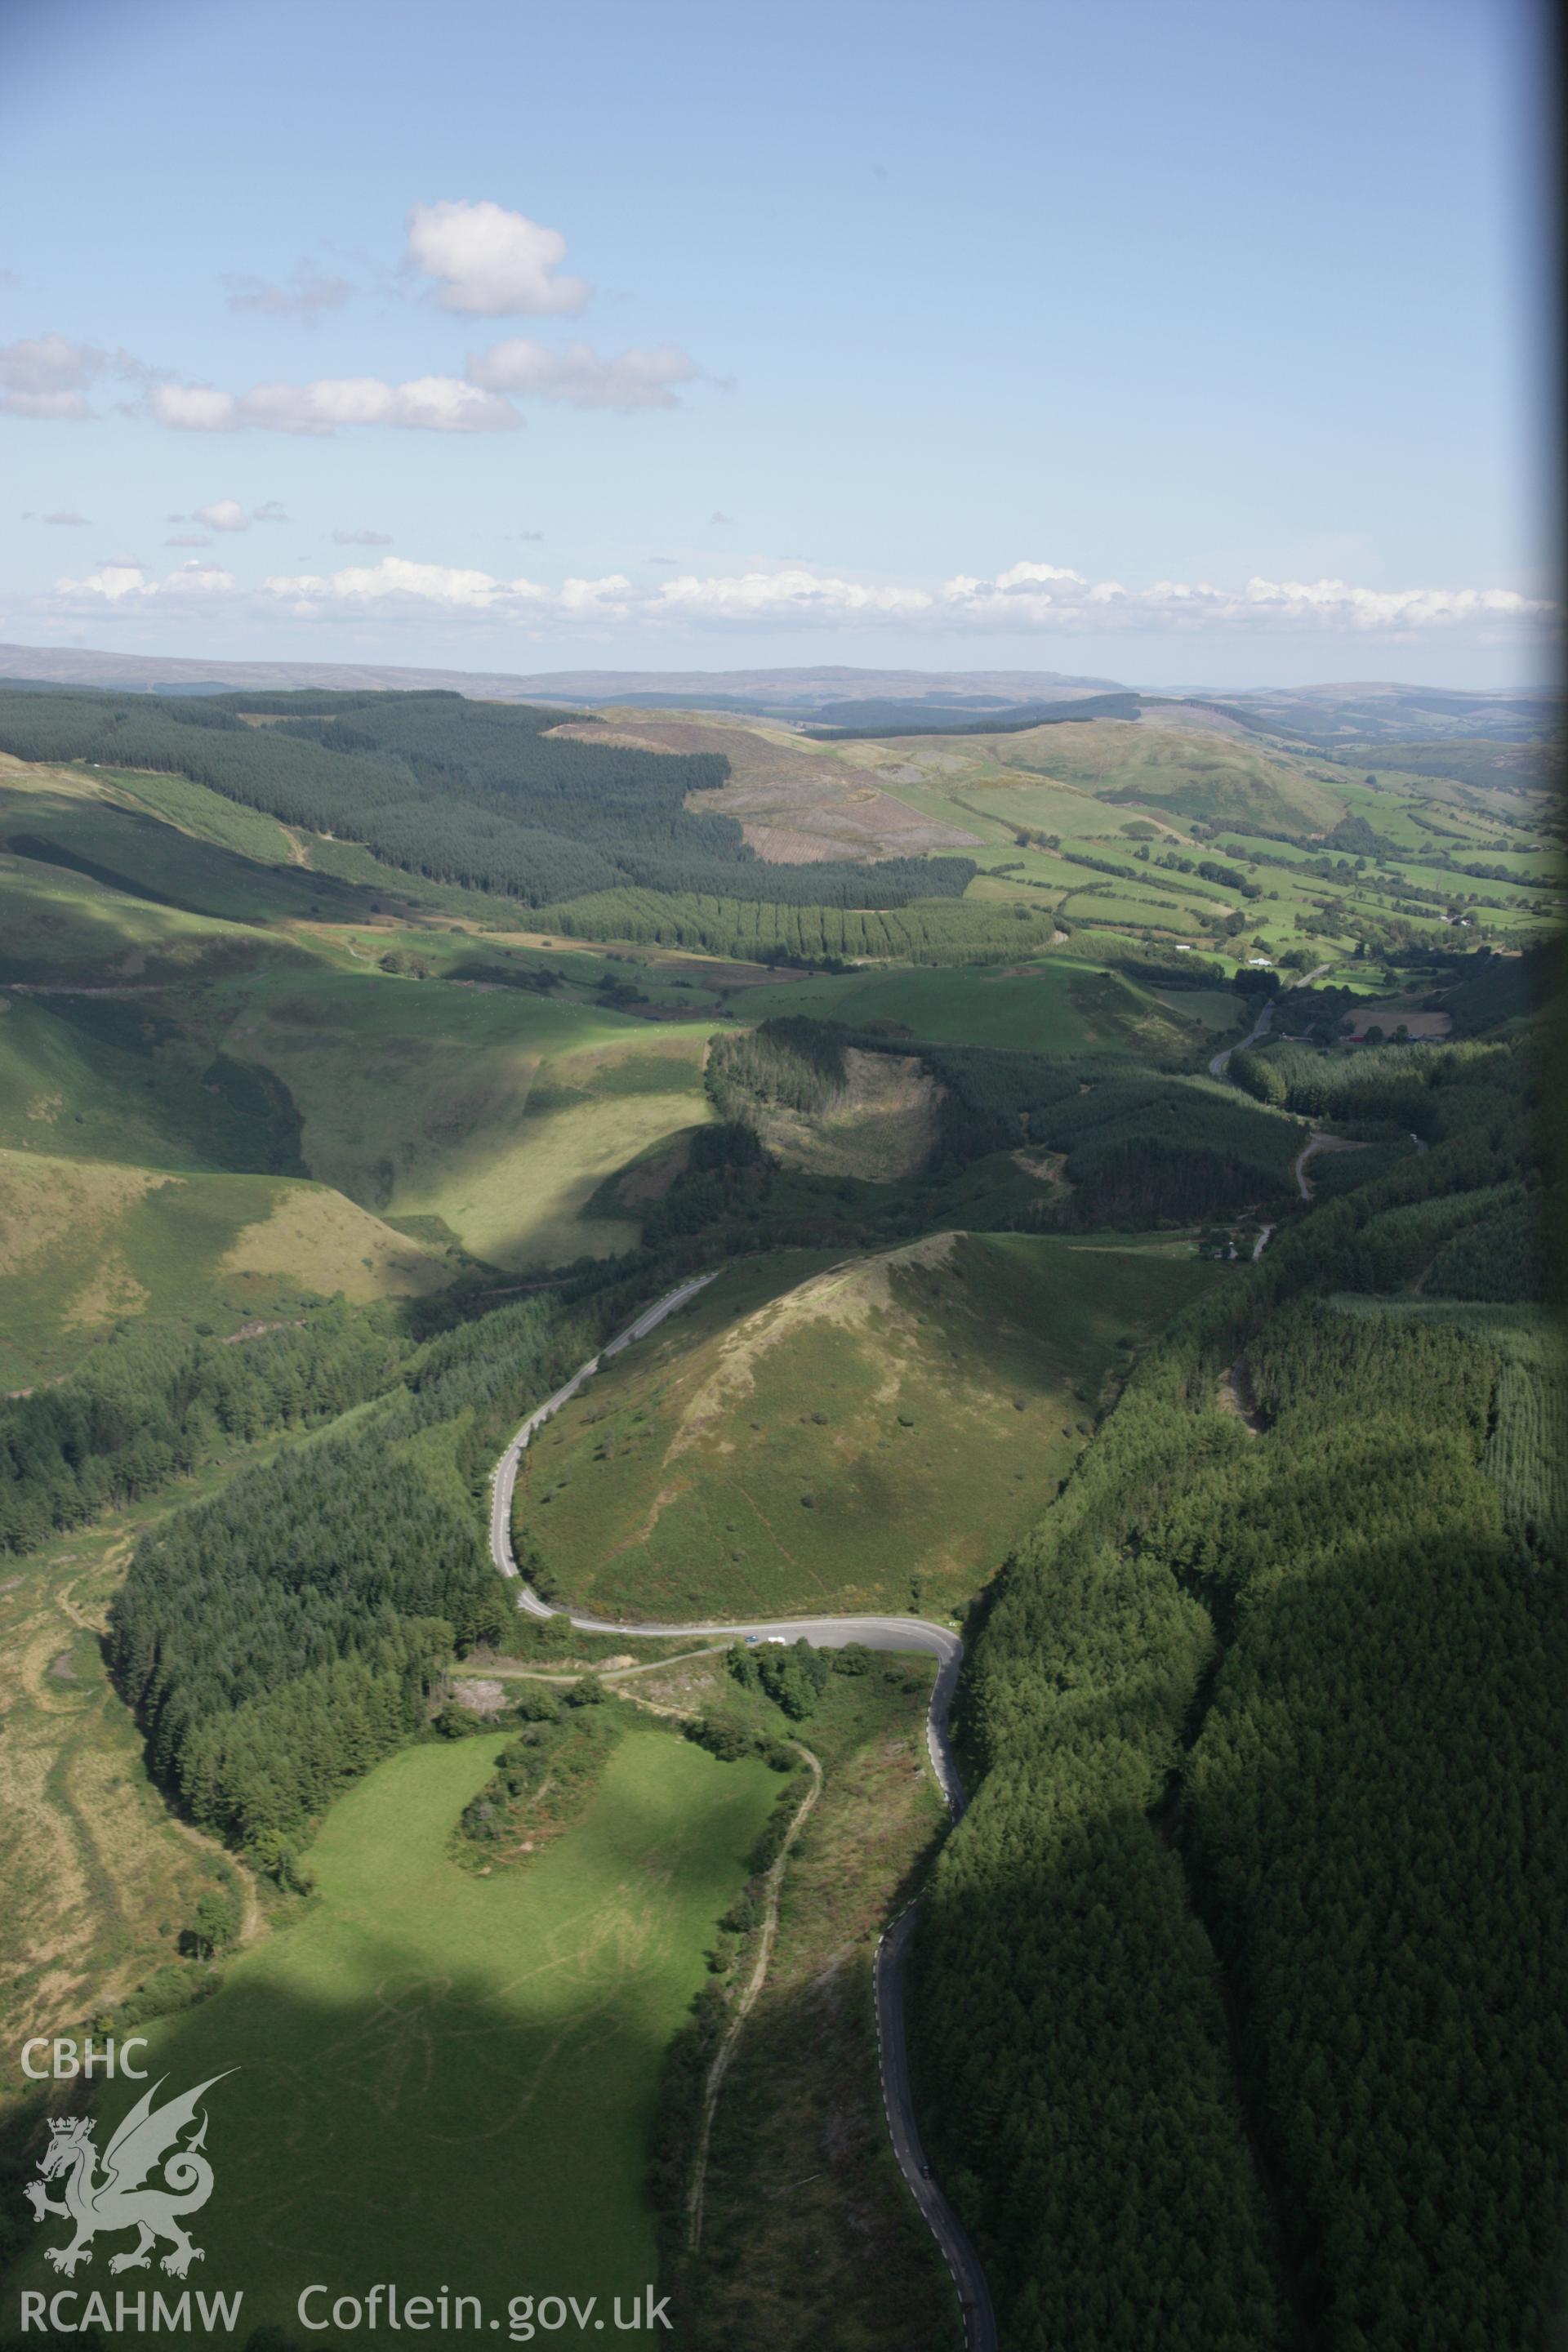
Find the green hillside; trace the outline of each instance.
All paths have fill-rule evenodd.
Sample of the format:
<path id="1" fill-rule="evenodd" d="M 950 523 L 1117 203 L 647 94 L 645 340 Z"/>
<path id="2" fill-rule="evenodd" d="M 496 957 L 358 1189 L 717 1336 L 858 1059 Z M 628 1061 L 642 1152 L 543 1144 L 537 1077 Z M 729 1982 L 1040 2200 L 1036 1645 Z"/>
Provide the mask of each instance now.
<path id="1" fill-rule="evenodd" d="M 326 1186 L 251 1175 L 173 1174 L 157 1169 L 0 1150 L 0 1384 L 17 1388 L 66 1370 L 89 1344 L 115 1328 L 144 1324 L 229 1334 L 253 1322 L 274 1324 L 339 1291 L 352 1302 L 424 1296 L 450 1283 L 458 1267 L 451 1254 L 416 1244 Z"/>
<path id="2" fill-rule="evenodd" d="M 554 1422 L 525 1458 L 514 1512 L 519 1552 L 535 1558 L 544 1589 L 616 1613 L 659 1615 L 919 1608 L 939 1616 L 963 1601 L 1054 1494 L 1134 1348 L 1220 1271 L 1159 1247 L 945 1234 L 884 1255 L 804 1269 L 791 1255 L 723 1276 L 679 1321 L 613 1361 Z"/>
<path id="3" fill-rule="evenodd" d="M 707 1033 L 699 1028 L 655 1026 L 613 1012 L 506 989 L 485 992 L 392 975 L 317 971 L 307 982 L 259 981 L 226 992 L 218 1015 L 232 1050 L 286 1086 L 302 1120 L 300 1151 L 311 1173 L 366 1206 L 399 1218 L 437 1219 L 472 1255 L 506 1269 L 606 1255 L 637 1239 L 631 1222 L 581 1214 L 600 1182 L 656 1144 L 708 1118 L 700 1070 Z"/>

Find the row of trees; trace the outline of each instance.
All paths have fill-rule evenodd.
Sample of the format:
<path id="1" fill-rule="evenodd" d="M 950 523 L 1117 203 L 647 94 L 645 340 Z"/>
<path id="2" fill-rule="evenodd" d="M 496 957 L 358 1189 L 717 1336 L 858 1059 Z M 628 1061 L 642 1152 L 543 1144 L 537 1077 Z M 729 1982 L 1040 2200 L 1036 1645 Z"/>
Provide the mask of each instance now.
<path id="1" fill-rule="evenodd" d="M 540 911 L 539 929 L 566 936 L 658 944 L 762 961 L 800 961 L 816 967 L 864 959 L 946 966 L 1007 961 L 1049 946 L 1055 923 L 1048 910 L 963 898 L 971 871 L 963 860 L 889 859 L 875 866 L 876 889 L 860 897 L 838 894 L 828 865 L 803 868 L 821 886 L 817 896 L 796 903 L 767 903 L 730 891 L 722 897 L 623 888 Z"/>

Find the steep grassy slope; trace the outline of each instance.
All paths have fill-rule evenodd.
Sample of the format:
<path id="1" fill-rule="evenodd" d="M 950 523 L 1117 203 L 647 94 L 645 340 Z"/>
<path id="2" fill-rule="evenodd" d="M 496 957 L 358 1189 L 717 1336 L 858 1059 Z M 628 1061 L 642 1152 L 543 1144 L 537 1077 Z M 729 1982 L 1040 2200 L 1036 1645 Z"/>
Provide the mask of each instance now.
<path id="1" fill-rule="evenodd" d="M 795 1721 L 760 1690 L 742 1689 L 721 1651 L 688 1657 L 626 1681 L 644 1699 L 771 1738 L 803 1740 L 824 1770 L 820 1797 L 784 1873 L 776 1943 L 719 2098 L 706 2177 L 700 2259 L 672 2246 L 678 2340 L 684 2352 L 817 2352 L 826 2346 L 889 2347 L 890 2352 L 960 2352 L 963 2325 L 940 2254 L 898 2168 L 886 2134 L 871 1979 L 878 1938 L 942 1838 L 947 1815 L 932 1775 L 921 1769 L 923 1726 L 936 1661 L 910 1654 L 878 1657 L 865 1673 L 830 1672 L 807 1718 Z M 729 1984 L 715 1971 L 720 1998 L 750 1977 L 755 1935 L 726 1933 L 719 1956 L 731 1959 Z M 681 2037 L 710 2048 L 723 2009 Z M 667 2162 L 658 2175 L 667 2211 L 678 2169 Z"/>
<path id="2" fill-rule="evenodd" d="M 0 982 L 120 986 L 203 978 L 295 954 L 286 943 L 264 933 L 137 896 L 113 881 L 32 856 L 0 852 Z"/>
<path id="3" fill-rule="evenodd" d="M 637 1227 L 627 1220 L 584 1219 L 580 1213 L 601 1181 L 655 1143 L 709 1118 L 700 1076 L 706 1034 L 700 1028 L 655 1027 L 613 1013 L 504 990 L 489 992 L 367 972 L 314 973 L 306 984 L 262 982 L 233 992 L 226 1003 L 231 1051 L 272 1071 L 287 1087 L 303 1118 L 301 1151 L 310 1172 L 363 1205 L 401 1219 L 434 1219 L 478 1257 L 509 1269 L 608 1255 L 635 1242 Z"/>
<path id="4" fill-rule="evenodd" d="M 420 1295 L 440 1287 L 458 1271 L 455 1256 L 408 1240 L 327 1186 L 250 1175 L 177 1174 L 130 1165 L 0 1150 L 0 1385 L 23 1387 L 67 1370 L 92 1339 L 121 1323 L 147 1320 L 225 1332 L 253 1319 L 277 1320 L 339 1290 L 353 1302 Z"/>
<path id="5" fill-rule="evenodd" d="M 1130 1348 L 1220 1273 L 1174 1246 L 1088 1246 L 1054 1239 L 944 1234 L 876 1256 L 827 1264 L 796 1253 L 725 1274 L 689 1314 L 613 1361 L 529 1450 L 517 1494 L 519 1554 L 535 1554 L 549 1590 L 627 1614 L 921 1607 L 938 1615 L 964 1601 L 1058 1487 Z"/>
<path id="6" fill-rule="evenodd" d="M 105 1160 L 178 1171 L 226 1170 L 304 1175 L 299 1150 L 299 1118 L 286 1090 L 266 1073 L 227 1056 L 201 1033 L 198 1011 L 175 996 L 149 988 L 121 994 L 0 992 L 0 1147 L 81 1160 Z"/>
<path id="7" fill-rule="evenodd" d="M 148 1775 L 139 1728 L 110 1686 L 101 1640 L 108 1601 L 123 1573 L 131 1535 L 165 1506 L 153 1503 L 61 1538 L 0 1580 L 0 1867 L 7 1895 L 0 1912 L 0 2031 L 16 2049 L 33 2032 L 59 2031 L 120 2000 L 143 1977 L 177 1960 L 179 1932 L 190 1923 L 199 1896 L 216 1884 L 237 1886 L 237 1877 L 216 1852 L 177 1824 Z M 23 2087 L 14 2073 L 5 2086 L 6 2105 Z"/>

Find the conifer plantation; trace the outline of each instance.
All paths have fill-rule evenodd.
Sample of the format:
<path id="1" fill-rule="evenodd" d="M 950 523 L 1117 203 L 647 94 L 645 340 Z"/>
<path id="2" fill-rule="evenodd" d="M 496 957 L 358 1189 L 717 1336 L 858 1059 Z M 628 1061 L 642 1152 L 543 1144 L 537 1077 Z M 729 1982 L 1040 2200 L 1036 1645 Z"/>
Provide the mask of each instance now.
<path id="1" fill-rule="evenodd" d="M 1541 1056 L 1529 1037 L 1353 1065 L 1358 1103 L 1426 1126 L 1432 1149 L 1305 1215 L 1224 1296 L 1192 1307 L 1142 1360 L 1055 1508 L 1007 1564 L 975 1643 L 961 1706 L 979 1793 L 939 1864 L 921 1962 L 921 2067 L 945 2168 L 986 2254 L 1010 2345 L 1336 2347 L 1536 2345 L 1550 2312 L 1566 2138 L 1560 2087 L 1568 2068 L 1568 1790 L 1560 1739 L 1568 1654 L 1559 1442 L 1543 1438 L 1563 1393 L 1542 1263 L 1514 1244 L 1521 1204 L 1542 1198 Z M 1473 1297 L 1520 1300 L 1513 1317 L 1390 1297 L 1443 1261 L 1475 1272 Z M 1294 1085 L 1310 1084 L 1300 1049 L 1287 1051 Z"/>

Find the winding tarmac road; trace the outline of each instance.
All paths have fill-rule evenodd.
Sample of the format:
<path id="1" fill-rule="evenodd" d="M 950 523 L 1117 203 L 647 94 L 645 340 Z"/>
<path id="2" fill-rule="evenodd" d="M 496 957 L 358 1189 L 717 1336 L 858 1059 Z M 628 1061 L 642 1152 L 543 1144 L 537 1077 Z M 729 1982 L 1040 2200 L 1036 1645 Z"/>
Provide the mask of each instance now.
<path id="1" fill-rule="evenodd" d="M 1271 1024 L 1276 1002 L 1274 996 L 1265 998 L 1252 1028 L 1246 1037 L 1223 1049 L 1212 1057 L 1208 1065 L 1208 1074 L 1217 1081 L 1226 1077 L 1232 1055 L 1248 1048 L 1259 1038 L 1266 1034 Z"/>
<path id="2" fill-rule="evenodd" d="M 954 1822 L 962 1816 L 967 1801 L 948 1733 L 951 1707 L 963 1657 L 963 1643 L 952 1629 L 908 1616 L 827 1616 L 715 1622 L 632 1622 L 551 1608 L 520 1577 L 510 1536 L 513 1496 L 521 1456 L 536 1433 L 608 1360 L 657 1328 L 715 1277 L 708 1274 L 686 1281 L 649 1307 L 521 1423 L 492 1474 L 490 1549 L 497 1570 L 518 1584 L 518 1608 L 539 1619 L 563 1613 L 576 1630 L 627 1637 L 727 1636 L 805 1640 L 815 1647 L 836 1648 L 858 1642 L 873 1650 L 932 1654 L 939 1663 L 927 1717 L 927 1744 L 933 1770 Z M 879 1940 L 875 1968 L 876 2004 L 881 2077 L 889 2136 L 900 2167 L 952 2273 L 963 2314 L 966 2352 L 997 2352 L 996 2323 L 983 2267 L 963 2224 L 929 2173 L 914 2113 L 904 2021 L 904 1988 L 917 1905 L 907 1909 Z"/>
<path id="3" fill-rule="evenodd" d="M 1286 984 L 1279 994 L 1266 997 L 1252 1029 L 1246 1037 L 1217 1053 L 1208 1063 L 1208 1075 L 1216 1079 L 1225 1079 L 1234 1052 L 1245 1050 L 1268 1033 L 1272 1022 L 1274 1013 L 1284 995 L 1294 990 L 1308 987 L 1331 967 L 1326 961 L 1301 974 Z"/>

